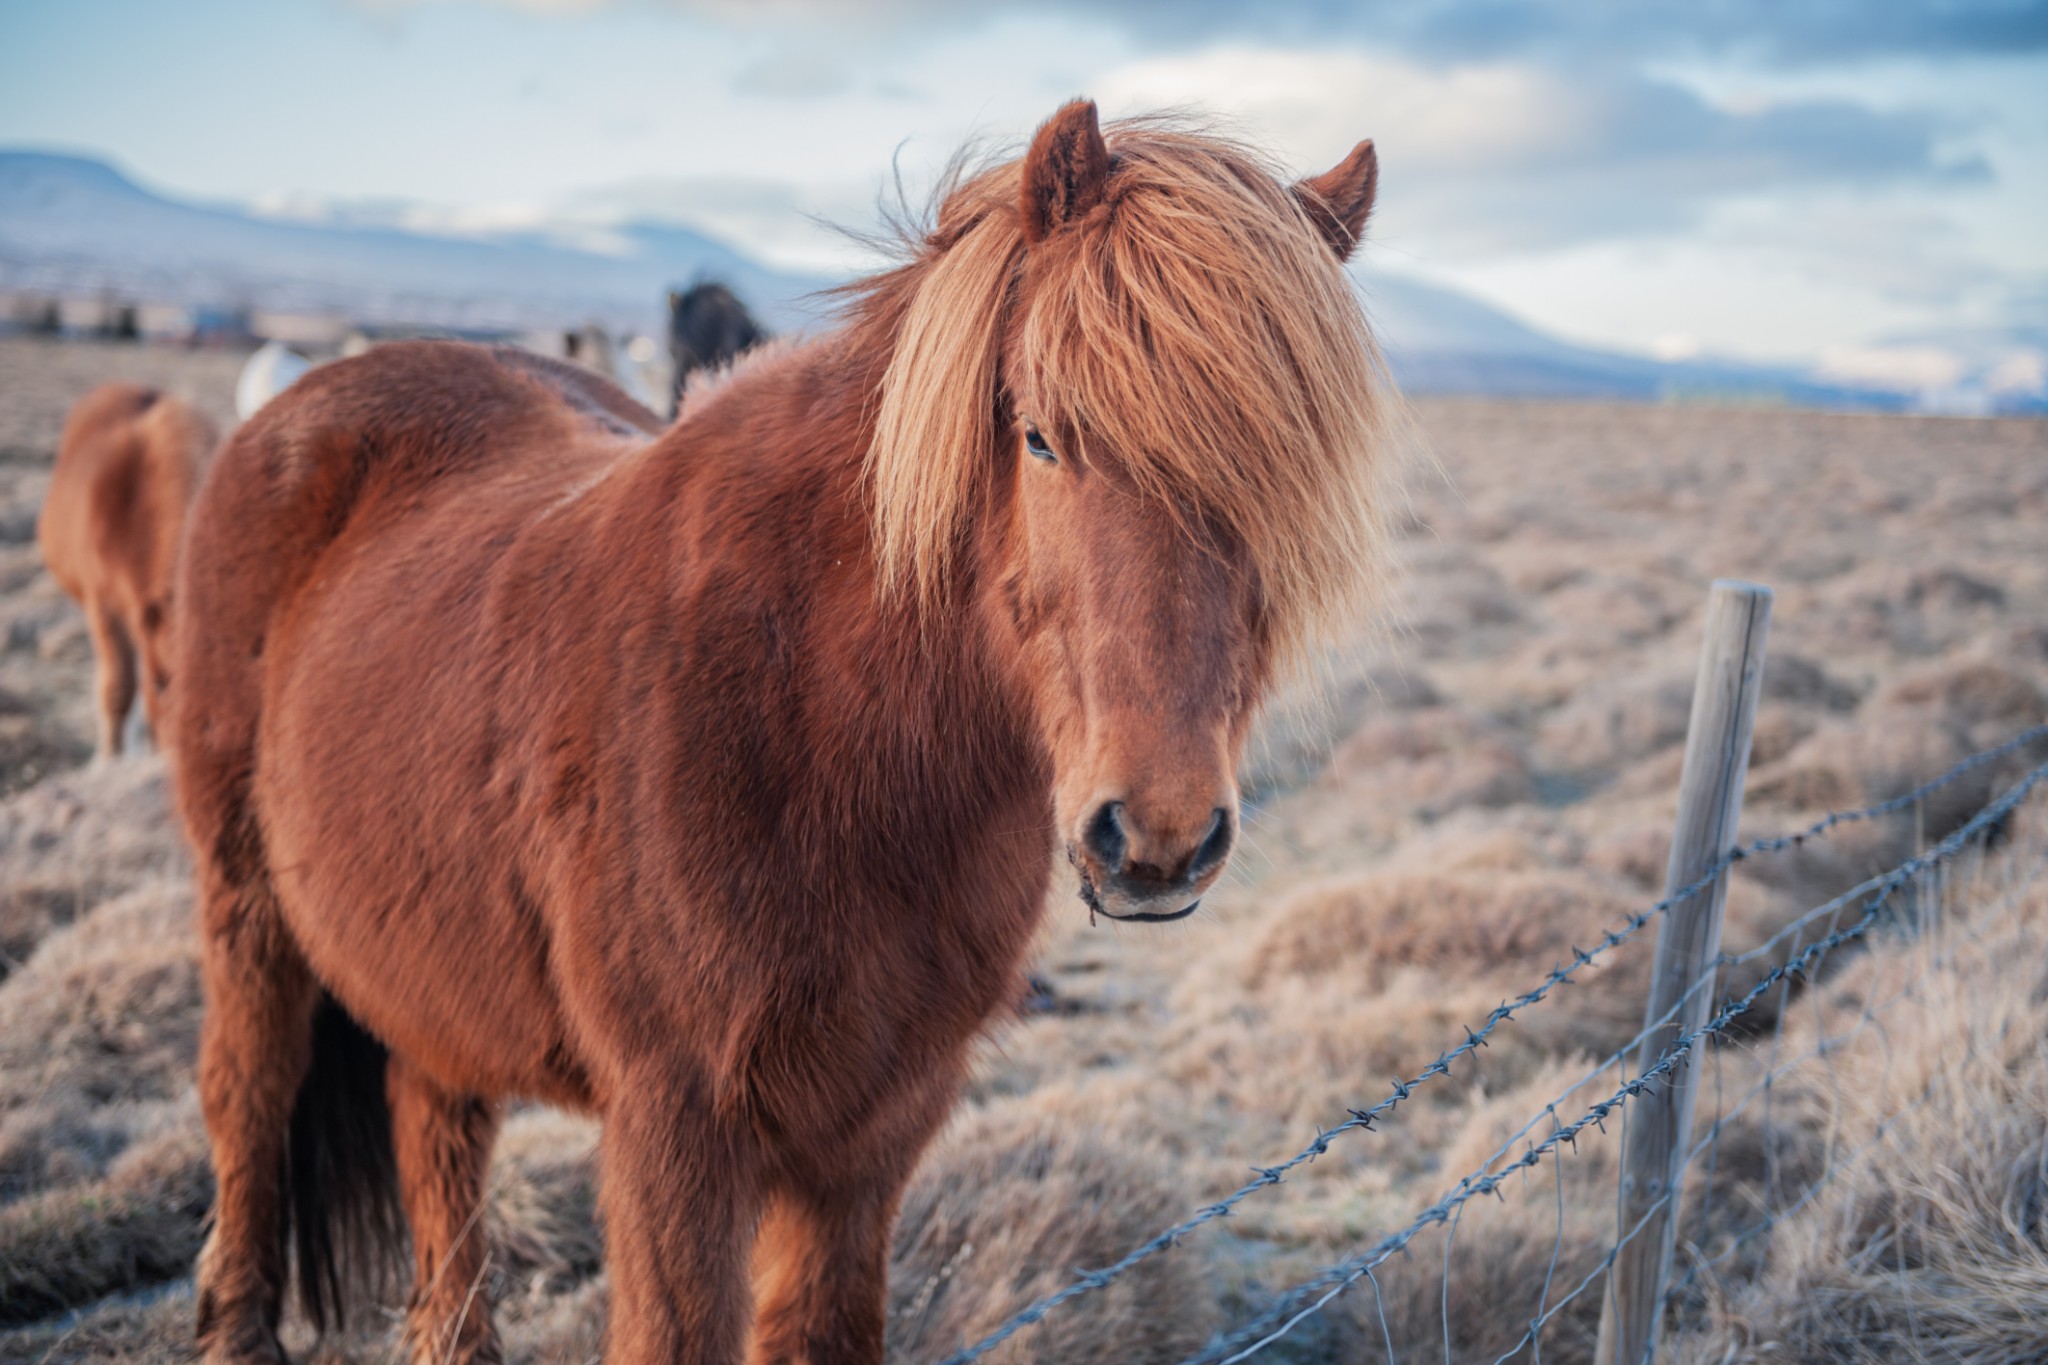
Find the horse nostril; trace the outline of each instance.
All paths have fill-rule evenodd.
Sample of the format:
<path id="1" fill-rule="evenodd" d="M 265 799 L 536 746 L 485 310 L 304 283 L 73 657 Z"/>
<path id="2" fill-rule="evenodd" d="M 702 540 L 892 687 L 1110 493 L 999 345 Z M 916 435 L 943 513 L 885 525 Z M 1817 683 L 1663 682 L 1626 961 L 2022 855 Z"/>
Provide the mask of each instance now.
<path id="1" fill-rule="evenodd" d="M 1083 844 L 1108 873 L 1121 872 L 1129 848 L 1128 839 L 1121 820 L 1122 802 L 1112 801 L 1103 804 L 1089 821 L 1083 832 Z"/>
<path id="2" fill-rule="evenodd" d="M 1219 807 L 1214 811 L 1208 832 L 1197 849 L 1189 865 L 1187 875 L 1190 880 L 1197 880 L 1216 868 L 1228 856 L 1233 840 L 1232 822 L 1227 809 Z"/>

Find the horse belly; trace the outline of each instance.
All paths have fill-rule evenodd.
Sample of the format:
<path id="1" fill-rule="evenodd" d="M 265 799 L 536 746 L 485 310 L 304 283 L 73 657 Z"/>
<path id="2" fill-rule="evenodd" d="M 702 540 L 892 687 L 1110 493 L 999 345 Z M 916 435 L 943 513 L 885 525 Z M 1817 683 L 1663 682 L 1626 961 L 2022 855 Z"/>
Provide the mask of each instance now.
<path id="1" fill-rule="evenodd" d="M 549 936 L 542 912 L 520 882 L 521 850 L 494 808 L 478 685 L 463 662 L 475 656 L 445 623 L 452 608 L 430 591 L 393 595 L 387 574 L 362 568 L 329 578 L 276 645 L 266 692 L 256 789 L 270 863 L 285 919 L 317 976 L 349 1012 L 381 1039 L 451 1088 L 485 1095 L 520 1094 L 576 1106 L 589 1104 L 588 1085 L 568 1043 L 549 968 Z"/>
<path id="2" fill-rule="evenodd" d="M 588 1085 L 568 1050 L 555 1000 L 515 926 L 472 900 L 396 895 L 393 888 L 361 885 L 332 886 L 315 874 L 286 879 L 297 884 L 280 890 L 286 921 L 317 976 L 348 1012 L 380 1039 L 453 1091 L 490 1096 L 521 1095 L 573 1107 L 589 1106 Z"/>

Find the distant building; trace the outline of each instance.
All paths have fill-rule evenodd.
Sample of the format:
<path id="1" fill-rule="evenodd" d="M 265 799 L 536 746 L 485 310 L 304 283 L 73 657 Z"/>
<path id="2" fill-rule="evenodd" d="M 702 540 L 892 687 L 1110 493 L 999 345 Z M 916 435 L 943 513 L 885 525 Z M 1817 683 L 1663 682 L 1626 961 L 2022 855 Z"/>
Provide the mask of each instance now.
<path id="1" fill-rule="evenodd" d="M 250 315 L 248 309 L 201 305 L 190 311 L 190 329 L 185 339 L 194 344 L 226 348 L 254 347 L 259 341 L 250 326 Z"/>
<path id="2" fill-rule="evenodd" d="M 355 327 L 349 319 L 339 314 L 256 310 L 249 315 L 249 327 L 252 334 L 266 341 L 276 341 L 303 351 L 338 352 Z"/>
<path id="3" fill-rule="evenodd" d="M 403 340 L 453 340 L 490 345 L 512 345 L 550 355 L 561 355 L 560 343 L 553 333 L 507 328 L 473 328 L 402 324 L 345 323 L 335 347 L 342 356 L 359 355 L 378 344 Z"/>

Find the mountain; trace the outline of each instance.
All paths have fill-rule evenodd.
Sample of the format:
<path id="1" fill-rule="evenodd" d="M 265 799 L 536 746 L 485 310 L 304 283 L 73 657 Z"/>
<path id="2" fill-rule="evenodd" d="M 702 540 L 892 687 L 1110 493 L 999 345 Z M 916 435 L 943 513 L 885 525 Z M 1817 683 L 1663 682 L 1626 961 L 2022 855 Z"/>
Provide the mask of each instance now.
<path id="1" fill-rule="evenodd" d="M 1921 410 L 1965 414 L 2048 413 L 2048 322 L 1949 328 L 1890 335 L 1868 345 L 1831 348 L 1822 354 L 1815 371 L 1833 382 L 1869 390 L 1904 390 L 1914 394 L 1914 406 Z"/>
<path id="2" fill-rule="evenodd" d="M 688 228 L 650 223 L 463 235 L 432 233 L 359 216 L 287 221 L 169 199 L 145 190 L 102 161 L 45 153 L 0 151 L 0 291 L 119 296 L 153 303 L 344 315 L 358 322 L 468 328 L 561 328 L 597 320 L 617 330 L 656 331 L 666 290 L 704 276 L 724 281 L 777 331 L 801 326 L 824 311 L 812 296 L 835 281 L 767 268 L 727 244 Z M 1396 377 L 1409 391 L 1646 399 L 1700 398 L 1902 410 L 2048 411 L 2048 340 L 2039 329 L 1904 339 L 1824 361 L 1812 371 L 1700 359 L 1670 362 L 1576 345 L 1544 333 L 1468 295 L 1408 275 L 1366 270 L 1357 280 Z"/>
<path id="3" fill-rule="evenodd" d="M 595 318 L 618 328 L 649 329 L 657 323 L 664 290 L 702 276 L 722 279 L 779 330 L 801 322 L 806 296 L 831 282 L 767 269 L 714 239 L 678 227 L 635 224 L 605 233 L 608 250 L 589 250 L 536 231 L 467 237 L 430 235 L 394 227 L 273 221 L 232 209 L 196 206 L 155 196 L 101 162 L 52 154 L 0 152 L 0 287 L 23 292 L 115 294 L 191 306 L 243 305 L 272 311 L 341 313 L 364 322 L 474 327 L 574 326 Z"/>
<path id="4" fill-rule="evenodd" d="M 1401 275 L 1362 271 L 1358 284 L 1392 370 L 1407 391 L 1486 394 L 1498 396 L 1766 402 L 1808 406 L 1903 409 L 1911 403 L 1904 392 L 1842 383 L 1790 368 L 1702 358 L 1671 362 L 1577 345 L 1543 333 L 1468 295 Z"/>

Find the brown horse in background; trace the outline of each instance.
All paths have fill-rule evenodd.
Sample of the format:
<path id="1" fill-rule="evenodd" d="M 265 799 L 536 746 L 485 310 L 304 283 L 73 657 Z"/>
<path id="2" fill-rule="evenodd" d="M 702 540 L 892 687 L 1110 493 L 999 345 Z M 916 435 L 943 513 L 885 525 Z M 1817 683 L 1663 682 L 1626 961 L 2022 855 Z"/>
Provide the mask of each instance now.
<path id="1" fill-rule="evenodd" d="M 124 727 L 139 694 L 152 735 L 163 735 L 159 701 L 167 682 L 170 608 L 179 540 L 186 514 L 218 439 L 214 426 L 184 401 L 139 386 L 109 383 L 80 398 L 68 416 L 36 533 L 43 558 L 61 588 L 84 608 L 97 665 L 97 758 L 108 759 L 123 753 Z"/>
<path id="2" fill-rule="evenodd" d="M 839 332 L 744 363 L 656 441 L 505 353 L 444 344 L 395 345 L 312 371 L 235 435 L 199 498 L 184 563 L 174 754 L 180 803 L 199 866 L 207 1001 L 199 1080 L 220 1188 L 198 1282 L 200 1338 L 211 1361 L 276 1360 L 287 1220 L 296 1222 L 301 1296 L 317 1325 L 337 1310 L 351 1227 L 387 1232 L 376 1197 L 394 1181 L 414 1248 L 409 1344 L 416 1360 L 495 1360 L 478 1213 L 501 1097 L 523 1096 L 600 1114 L 611 1361 L 879 1362 L 892 1220 L 916 1159 L 950 1111 L 974 1035 L 1018 991 L 1020 965 L 1063 849 L 1094 912 L 1135 921 L 1182 917 L 1221 873 L 1236 831 L 1235 769 L 1253 712 L 1275 674 L 1359 605 L 1379 547 L 1378 367 L 1342 262 L 1361 234 L 1375 187 L 1371 145 L 1291 190 L 1241 147 L 1155 121 L 1100 127 L 1081 101 L 1046 123 L 1023 158 L 952 182 L 904 265 L 855 288 Z"/>

